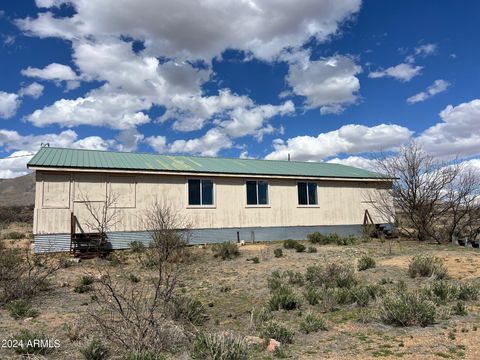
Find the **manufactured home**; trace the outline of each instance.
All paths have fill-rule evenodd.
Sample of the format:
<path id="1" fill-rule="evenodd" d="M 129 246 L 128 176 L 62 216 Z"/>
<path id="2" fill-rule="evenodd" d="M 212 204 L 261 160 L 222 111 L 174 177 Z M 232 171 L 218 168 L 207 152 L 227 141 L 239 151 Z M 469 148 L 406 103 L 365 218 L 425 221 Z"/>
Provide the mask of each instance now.
<path id="1" fill-rule="evenodd" d="M 109 194 L 115 194 L 115 206 L 119 219 L 107 233 L 108 242 L 113 249 L 126 248 L 132 240 L 149 242 L 148 231 L 142 225 L 142 216 L 155 200 L 168 204 L 192 223 L 191 244 L 246 240 L 264 241 L 288 239 L 305 239 L 308 234 L 317 231 L 324 233 L 357 234 L 361 232 L 366 209 L 377 224 L 390 223 L 391 219 L 384 218 L 372 201 L 379 192 L 386 192 L 391 186 L 391 180 L 376 173 L 348 166 L 328 163 L 163 155 L 155 154 L 115 152 L 42 147 L 27 165 L 36 172 L 36 189 L 33 232 L 36 252 L 55 251 L 69 251 L 72 230 L 84 229 L 88 222 L 87 202 L 104 203 Z"/>

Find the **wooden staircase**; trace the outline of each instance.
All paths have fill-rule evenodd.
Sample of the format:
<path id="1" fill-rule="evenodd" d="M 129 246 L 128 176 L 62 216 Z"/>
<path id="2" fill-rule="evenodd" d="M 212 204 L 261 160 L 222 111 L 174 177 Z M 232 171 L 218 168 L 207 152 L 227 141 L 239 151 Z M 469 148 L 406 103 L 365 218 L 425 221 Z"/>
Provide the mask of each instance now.
<path id="1" fill-rule="evenodd" d="M 70 245 L 70 252 L 74 257 L 85 258 L 90 258 L 99 256 L 104 257 L 112 250 L 108 247 L 108 243 L 106 234 L 96 233 L 85 233 L 83 230 L 79 233 L 76 232 L 78 221 L 72 211 L 71 216 L 71 227 L 70 236 L 71 240 Z"/>

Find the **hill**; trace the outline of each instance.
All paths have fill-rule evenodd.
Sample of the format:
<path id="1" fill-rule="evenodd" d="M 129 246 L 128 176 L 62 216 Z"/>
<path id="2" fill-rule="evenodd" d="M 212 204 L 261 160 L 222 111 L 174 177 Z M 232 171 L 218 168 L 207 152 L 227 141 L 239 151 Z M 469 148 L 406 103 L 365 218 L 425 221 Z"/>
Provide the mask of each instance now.
<path id="1" fill-rule="evenodd" d="M 0 206 L 21 206 L 30 205 L 34 204 L 35 184 L 35 174 L 31 173 L 26 175 L 11 179 L 5 179 L 0 181 Z"/>

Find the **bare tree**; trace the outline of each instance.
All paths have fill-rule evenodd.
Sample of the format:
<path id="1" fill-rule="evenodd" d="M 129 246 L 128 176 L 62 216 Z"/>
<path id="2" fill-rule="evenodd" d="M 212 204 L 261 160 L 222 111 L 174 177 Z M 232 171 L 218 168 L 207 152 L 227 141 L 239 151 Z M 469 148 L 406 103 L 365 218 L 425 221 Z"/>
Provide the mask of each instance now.
<path id="1" fill-rule="evenodd" d="M 87 194 L 80 193 L 79 198 L 84 204 L 87 211 L 90 216 L 84 222 L 86 226 L 100 234 L 104 234 L 119 223 L 119 215 L 117 206 L 119 195 L 115 193 L 109 192 L 105 195 L 105 199 L 101 201 L 92 201 Z"/>
<path id="2" fill-rule="evenodd" d="M 148 253 L 148 267 L 153 271 L 149 277 L 137 282 L 132 282 L 127 279 L 113 279 L 106 268 L 99 269 L 100 275 L 95 287 L 97 307 L 91 314 L 96 326 L 104 336 L 123 350 L 136 352 L 172 350 L 184 343 L 188 334 L 182 322 L 178 322 L 173 313 L 174 306 L 179 304 L 175 302 L 174 293 L 181 264 L 178 260 L 183 253 L 189 237 L 189 224 L 176 212 L 168 205 L 155 201 L 145 213 L 143 225 L 150 238 L 150 247 L 144 250 Z M 144 266 L 145 261 L 136 266 Z"/>
<path id="3" fill-rule="evenodd" d="M 473 222 L 465 219 L 472 219 L 472 212 L 478 205 L 478 182 L 478 178 L 471 172 L 456 161 L 448 163 L 437 160 L 432 156 L 424 152 L 420 145 L 415 142 L 411 142 L 401 148 L 395 156 L 381 155 L 377 162 L 377 170 L 394 180 L 391 189 L 385 192 L 377 192 L 371 202 L 376 210 L 386 216 L 394 217 L 398 226 L 411 237 L 422 241 L 432 239 L 441 242 L 446 240 L 450 241 L 453 234 L 462 231 Z"/>

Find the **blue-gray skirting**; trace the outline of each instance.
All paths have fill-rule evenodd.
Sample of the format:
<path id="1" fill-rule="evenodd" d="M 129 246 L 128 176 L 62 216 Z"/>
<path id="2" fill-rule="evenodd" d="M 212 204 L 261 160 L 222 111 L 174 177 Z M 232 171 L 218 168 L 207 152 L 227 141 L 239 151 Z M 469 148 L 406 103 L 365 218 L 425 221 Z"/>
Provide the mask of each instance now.
<path id="1" fill-rule="evenodd" d="M 247 242 L 256 241 L 269 241 L 290 239 L 301 240 L 305 240 L 308 234 L 317 231 L 326 234 L 335 232 L 341 235 L 359 235 L 362 231 L 362 225 L 356 225 L 303 226 L 283 227 L 255 227 L 233 228 L 209 229 L 196 229 L 191 231 L 190 244 L 199 244 L 218 243 L 228 241 L 237 241 L 237 232 L 239 232 L 240 239 Z M 34 250 L 36 253 L 47 252 L 65 252 L 70 250 L 70 234 L 40 234 L 35 236 L 35 245 Z M 123 232 L 112 232 L 108 233 L 108 241 L 113 249 L 126 249 L 132 241 L 139 241 L 148 246 L 151 239 L 148 232 L 143 231 Z"/>

